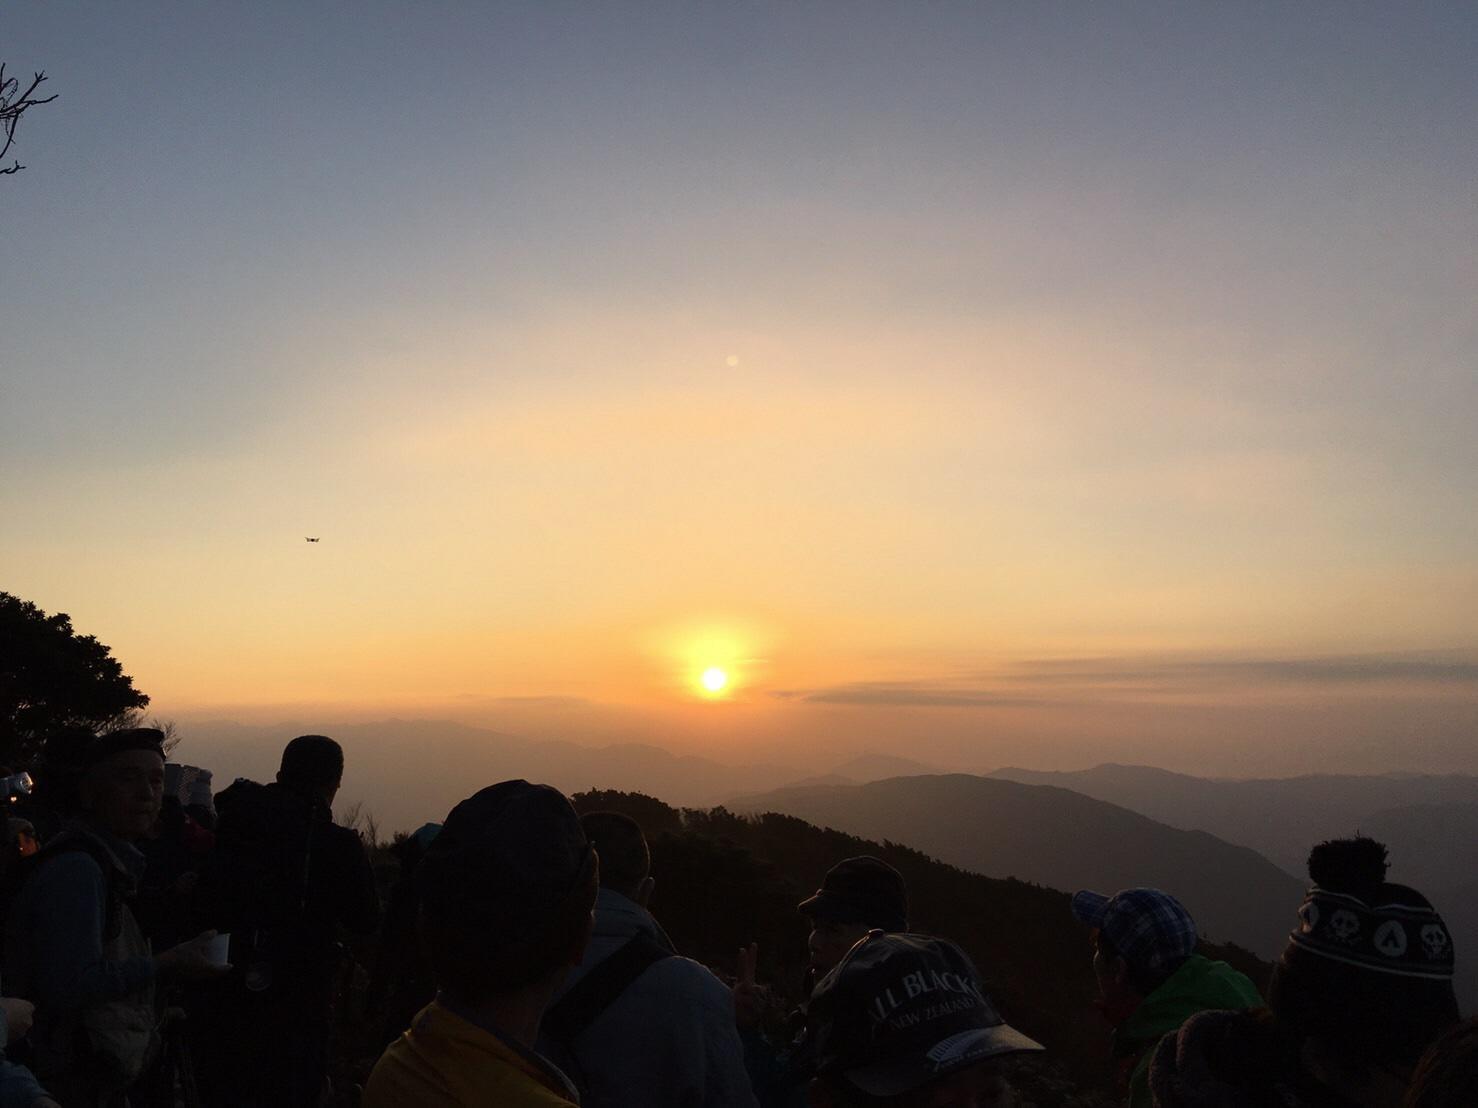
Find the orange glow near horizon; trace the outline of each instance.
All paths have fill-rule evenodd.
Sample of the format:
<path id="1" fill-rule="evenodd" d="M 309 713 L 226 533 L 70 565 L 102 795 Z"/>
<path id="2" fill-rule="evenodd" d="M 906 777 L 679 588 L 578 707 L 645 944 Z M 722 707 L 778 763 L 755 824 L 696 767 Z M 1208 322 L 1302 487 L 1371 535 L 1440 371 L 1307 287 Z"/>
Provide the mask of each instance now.
<path id="1" fill-rule="evenodd" d="M 1234 5 L 1196 5 L 1135 24 L 1052 5 L 858 5 L 841 36 L 824 5 L 601 6 L 457 4 L 363 21 L 346 5 L 258 5 L 249 27 L 226 5 L 177 5 L 170 20 L 139 20 L 123 5 L 7 5 L 7 46 L 56 75 L 62 99 L 29 125 L 4 245 L 28 270 L 10 289 L 0 382 L 0 587 L 105 643 L 161 720 L 289 722 L 330 734 L 336 720 L 450 720 L 512 736 L 646 744 L 832 770 L 835 750 L 875 748 L 954 766 L 1142 761 L 1200 771 L 1478 771 L 1478 378 L 1472 371 L 1478 145 L 1470 141 L 1476 23 L 1462 4 L 1326 19 L 1290 11 L 1269 31 Z M 200 46 L 245 36 L 276 71 L 313 73 L 312 96 L 263 100 L 252 68 L 202 65 Z M 137 57 L 168 67 L 176 95 L 138 105 L 151 157 L 110 121 Z M 383 97 L 383 58 L 424 77 L 408 95 Z M 230 122 L 248 99 L 266 112 L 246 143 Z M 382 172 L 375 140 L 388 131 L 409 168 Z"/>
<path id="2" fill-rule="evenodd" d="M 768 633 L 733 619 L 699 624 L 686 624 L 670 628 L 651 637 L 649 648 L 662 668 L 674 667 L 680 678 L 671 690 L 711 701 L 728 700 L 736 694 L 740 686 L 753 684 L 760 668 L 760 659 L 756 657 L 756 644 L 769 639 Z"/>

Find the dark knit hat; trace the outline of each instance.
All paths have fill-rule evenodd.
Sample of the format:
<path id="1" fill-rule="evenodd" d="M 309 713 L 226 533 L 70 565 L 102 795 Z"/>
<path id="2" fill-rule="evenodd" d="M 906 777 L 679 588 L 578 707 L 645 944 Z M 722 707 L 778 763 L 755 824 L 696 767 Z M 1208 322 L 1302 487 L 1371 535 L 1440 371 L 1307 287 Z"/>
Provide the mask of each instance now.
<path id="1" fill-rule="evenodd" d="M 1387 848 L 1372 839 L 1358 837 L 1321 843 L 1310 853 L 1309 872 L 1313 882 L 1298 913 L 1299 925 L 1290 935 L 1291 945 L 1312 954 L 1368 973 L 1451 981 L 1454 973 L 1454 951 L 1450 931 L 1431 903 L 1415 889 L 1386 882 Z"/>
<path id="2" fill-rule="evenodd" d="M 82 753 L 83 766 L 91 767 L 117 754 L 128 751 L 141 750 L 157 753 L 162 761 L 165 756 L 163 751 L 164 733 L 157 728 L 124 728 L 100 735 L 89 744 Z"/>
<path id="3" fill-rule="evenodd" d="M 847 924 L 859 924 L 888 931 L 904 931 L 907 925 L 907 892 L 903 877 L 896 869 L 876 857 L 858 856 L 840 861 L 827 872 L 818 891 L 798 906 L 798 911 L 812 919 Z"/>

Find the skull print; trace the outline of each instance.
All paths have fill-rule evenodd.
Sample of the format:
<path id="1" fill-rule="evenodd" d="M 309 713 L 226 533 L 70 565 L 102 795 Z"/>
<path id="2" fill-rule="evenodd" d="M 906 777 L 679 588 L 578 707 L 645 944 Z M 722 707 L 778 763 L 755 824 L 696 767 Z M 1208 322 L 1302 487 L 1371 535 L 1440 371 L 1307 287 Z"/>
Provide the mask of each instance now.
<path id="1" fill-rule="evenodd" d="M 1449 937 L 1443 926 L 1436 924 L 1428 924 L 1421 928 L 1419 934 L 1420 940 L 1427 957 L 1434 960 L 1443 957 L 1450 945 Z"/>
<path id="2" fill-rule="evenodd" d="M 1329 929 L 1338 940 L 1343 943 L 1353 942 L 1360 930 L 1359 919 L 1355 913 L 1346 909 L 1339 909 L 1331 915 L 1329 925 Z"/>

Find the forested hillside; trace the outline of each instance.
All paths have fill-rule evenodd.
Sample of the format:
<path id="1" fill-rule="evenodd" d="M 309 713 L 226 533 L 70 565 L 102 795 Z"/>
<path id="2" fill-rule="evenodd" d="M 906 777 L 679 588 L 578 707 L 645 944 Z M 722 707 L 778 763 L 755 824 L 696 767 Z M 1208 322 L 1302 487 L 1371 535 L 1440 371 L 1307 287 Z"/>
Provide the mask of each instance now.
<path id="1" fill-rule="evenodd" d="M 1267 958 L 1282 950 L 1305 884 L 1247 847 L 1225 842 L 1206 832 L 1175 829 L 1131 810 L 1065 789 L 962 774 L 896 777 L 855 786 L 815 786 L 783 789 L 733 802 L 743 811 L 781 811 L 819 825 L 874 838 L 904 841 L 938 859 L 993 877 L 1012 876 L 1069 892 L 1083 887 L 1112 893 L 1121 888 L 1148 886 L 1170 890 L 1187 906 L 1203 935 L 1240 944 Z"/>

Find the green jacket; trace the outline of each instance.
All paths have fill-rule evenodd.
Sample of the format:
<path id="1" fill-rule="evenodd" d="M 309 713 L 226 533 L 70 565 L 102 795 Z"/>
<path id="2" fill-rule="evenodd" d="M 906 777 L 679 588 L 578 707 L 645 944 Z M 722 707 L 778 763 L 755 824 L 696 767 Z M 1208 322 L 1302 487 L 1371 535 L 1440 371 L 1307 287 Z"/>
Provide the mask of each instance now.
<path id="1" fill-rule="evenodd" d="M 1264 1001 L 1249 978 L 1226 963 L 1193 954 L 1183 965 L 1143 1001 L 1130 1017 L 1115 1028 L 1113 1035 L 1114 1054 L 1121 1059 L 1126 1070 L 1131 1066 L 1127 1104 L 1132 1108 L 1153 1108 L 1148 1081 L 1148 1073 L 1154 1047 L 1165 1034 L 1177 1030 L 1191 1015 L 1208 1010 L 1238 1010 L 1261 1007 Z"/>

